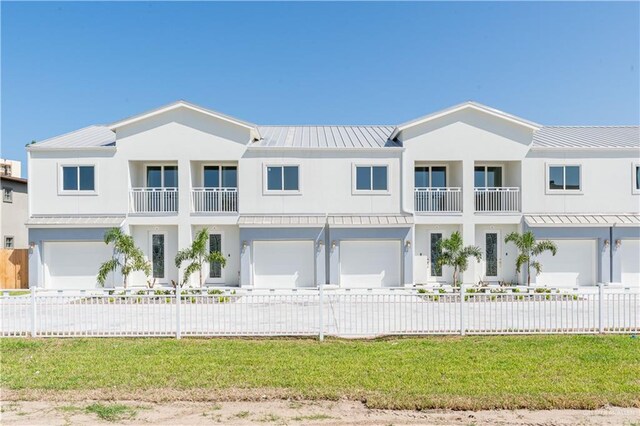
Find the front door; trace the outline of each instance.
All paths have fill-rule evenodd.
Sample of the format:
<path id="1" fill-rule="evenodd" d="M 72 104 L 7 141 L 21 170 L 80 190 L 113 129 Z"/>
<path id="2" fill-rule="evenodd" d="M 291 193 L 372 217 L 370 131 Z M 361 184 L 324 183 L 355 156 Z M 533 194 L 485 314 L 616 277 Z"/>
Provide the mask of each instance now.
<path id="1" fill-rule="evenodd" d="M 442 281 L 443 274 L 442 271 L 442 266 L 438 265 L 438 260 L 440 251 L 438 249 L 438 243 L 442 240 L 443 234 L 440 232 L 429 232 L 429 245 L 428 268 L 428 282 L 437 282 Z"/>
<path id="2" fill-rule="evenodd" d="M 222 268 L 221 264 L 217 262 L 212 262 L 209 266 L 209 273 L 207 278 L 207 282 L 214 283 L 223 283 L 223 279 Z M 217 251 L 223 254 L 222 243 L 222 234 L 218 233 L 213 233 L 209 235 L 209 251 L 213 252 Z"/>
<path id="3" fill-rule="evenodd" d="M 489 231 L 485 233 L 485 251 L 484 255 L 485 265 L 485 269 L 484 274 L 486 279 L 490 281 L 496 281 L 500 280 L 501 272 L 501 252 L 500 233 L 496 231 Z"/>

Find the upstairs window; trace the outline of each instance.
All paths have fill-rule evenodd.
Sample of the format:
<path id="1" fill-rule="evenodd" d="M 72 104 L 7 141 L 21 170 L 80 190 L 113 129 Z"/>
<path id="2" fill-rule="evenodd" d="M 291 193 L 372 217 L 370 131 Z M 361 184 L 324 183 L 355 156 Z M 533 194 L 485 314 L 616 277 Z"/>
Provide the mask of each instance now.
<path id="1" fill-rule="evenodd" d="M 7 203 L 12 203 L 13 198 L 13 189 L 11 188 L 3 188 L 3 201 Z"/>
<path id="2" fill-rule="evenodd" d="M 475 188 L 489 188 L 502 187 L 502 166 L 474 166 L 474 184 Z"/>
<path id="3" fill-rule="evenodd" d="M 62 166 L 62 190 L 70 192 L 81 192 L 85 191 L 90 192 L 95 192 L 95 166 Z"/>
<path id="4" fill-rule="evenodd" d="M 388 191 L 388 166 L 355 166 L 355 191 Z"/>
<path id="5" fill-rule="evenodd" d="M 10 236 L 6 236 L 8 237 L 5 237 L 4 246 L 5 249 L 13 249 L 14 247 L 14 237 Z"/>
<path id="6" fill-rule="evenodd" d="M 553 191 L 581 191 L 581 168 L 577 165 L 563 165 L 561 166 L 549 166 L 548 171 L 548 190 Z"/>
<path id="7" fill-rule="evenodd" d="M 288 191 L 295 192 L 299 191 L 299 166 L 266 166 L 266 190 L 270 192 Z"/>
<path id="8" fill-rule="evenodd" d="M 237 188 L 237 166 L 204 166 L 203 174 L 204 188 Z"/>
<path id="9" fill-rule="evenodd" d="M 447 184 L 446 179 L 446 166 L 416 166 L 414 170 L 415 188 L 446 188 Z"/>
<path id="10" fill-rule="evenodd" d="M 633 167 L 633 192 L 637 194 L 640 193 L 640 164 L 634 164 Z"/>
<path id="11" fill-rule="evenodd" d="M 146 171 L 146 177 L 147 187 L 152 188 L 178 188 L 178 166 L 147 166 Z"/>

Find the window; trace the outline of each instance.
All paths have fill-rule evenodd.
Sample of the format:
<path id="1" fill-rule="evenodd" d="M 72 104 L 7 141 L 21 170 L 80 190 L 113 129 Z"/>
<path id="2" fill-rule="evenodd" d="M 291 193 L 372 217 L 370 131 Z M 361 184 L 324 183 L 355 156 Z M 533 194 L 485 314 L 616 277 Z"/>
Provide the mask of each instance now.
<path id="1" fill-rule="evenodd" d="M 178 166 L 147 166 L 147 176 L 146 174 L 147 187 L 152 188 L 178 188 Z"/>
<path id="2" fill-rule="evenodd" d="M 633 193 L 637 193 L 636 194 L 640 193 L 640 164 L 634 164 L 633 167 Z"/>
<path id="3" fill-rule="evenodd" d="M 573 165 L 569 166 L 563 166 L 549 166 L 548 171 L 548 190 L 555 191 L 577 191 L 581 190 L 581 173 L 580 166 Z"/>
<path id="4" fill-rule="evenodd" d="M 267 191 L 299 191 L 299 166 L 267 166 L 266 169 Z"/>
<path id="5" fill-rule="evenodd" d="M 415 188 L 446 188 L 446 166 L 417 166 L 414 171 L 415 183 Z"/>
<path id="6" fill-rule="evenodd" d="M 10 236 L 6 236 L 8 237 L 5 237 L 4 246 L 6 249 L 13 249 L 14 247 L 14 237 Z"/>
<path id="7" fill-rule="evenodd" d="M 11 188 L 3 188 L 3 201 L 7 203 L 12 203 L 13 189 Z"/>
<path id="8" fill-rule="evenodd" d="M 12 165 L 9 163 L 2 163 L 4 164 L 0 164 L 0 176 L 12 176 Z"/>
<path id="9" fill-rule="evenodd" d="M 204 166 L 203 177 L 204 187 L 209 188 L 237 188 L 237 166 Z"/>
<path id="10" fill-rule="evenodd" d="M 502 187 L 502 166 L 474 166 L 474 184 L 475 188 L 489 188 Z"/>
<path id="11" fill-rule="evenodd" d="M 165 278 L 165 234 L 152 234 L 152 245 L 151 249 L 152 255 L 152 274 L 153 278 Z"/>
<path id="12" fill-rule="evenodd" d="M 62 166 L 62 190 L 66 192 L 85 191 L 91 192 L 95 191 L 95 166 Z"/>
<path id="13" fill-rule="evenodd" d="M 355 191 L 388 191 L 388 170 L 387 166 L 355 166 Z"/>

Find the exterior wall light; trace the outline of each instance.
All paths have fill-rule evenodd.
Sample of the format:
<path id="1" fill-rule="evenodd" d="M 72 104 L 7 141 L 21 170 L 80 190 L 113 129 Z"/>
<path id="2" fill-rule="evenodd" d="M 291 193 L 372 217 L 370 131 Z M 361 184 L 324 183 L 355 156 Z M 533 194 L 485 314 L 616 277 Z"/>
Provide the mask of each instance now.
<path id="1" fill-rule="evenodd" d="M 337 243 L 336 240 L 333 240 L 331 243 L 331 250 L 333 250 L 337 247 Z"/>
<path id="2" fill-rule="evenodd" d="M 617 239 L 615 242 L 615 247 L 616 249 L 620 248 L 620 247 L 622 243 L 620 239 Z"/>
<path id="3" fill-rule="evenodd" d="M 607 238 L 604 242 L 604 248 L 609 248 L 610 246 L 610 242 Z"/>
<path id="4" fill-rule="evenodd" d="M 244 251 L 248 246 L 248 242 L 245 240 L 243 240 L 242 245 L 242 250 Z"/>
<path id="5" fill-rule="evenodd" d="M 320 249 L 324 246 L 324 240 L 320 239 L 321 240 L 318 240 L 317 244 L 317 248 Z"/>
<path id="6" fill-rule="evenodd" d="M 411 247 L 411 241 L 409 240 L 408 239 L 405 243 L 405 249 L 408 251 Z"/>

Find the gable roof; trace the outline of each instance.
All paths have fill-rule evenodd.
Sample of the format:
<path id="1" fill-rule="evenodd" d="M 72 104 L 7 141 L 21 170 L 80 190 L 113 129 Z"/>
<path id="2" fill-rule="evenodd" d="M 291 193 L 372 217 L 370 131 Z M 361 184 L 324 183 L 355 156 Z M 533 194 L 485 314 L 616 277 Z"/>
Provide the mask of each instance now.
<path id="1" fill-rule="evenodd" d="M 262 139 L 253 143 L 248 147 L 255 148 L 264 148 L 337 149 L 341 148 L 354 149 L 363 149 L 389 147 L 402 147 L 398 143 L 390 141 L 389 137 L 393 131 L 394 126 L 260 126 L 259 129 Z"/>
<path id="2" fill-rule="evenodd" d="M 395 139 L 399 133 L 405 130 L 437 119 L 466 109 L 478 111 L 503 119 L 528 128 L 532 130 L 536 130 L 543 126 L 538 124 L 487 106 L 473 101 L 468 101 L 436 112 L 398 125 L 390 136 L 391 139 Z"/>
<path id="3" fill-rule="evenodd" d="M 589 149 L 593 148 L 614 149 L 640 149 L 640 126 L 545 126 L 535 132 L 533 138 L 533 148 L 547 149 L 550 148 L 585 148 Z"/>
<path id="4" fill-rule="evenodd" d="M 198 112 L 236 125 L 248 129 L 250 132 L 252 139 L 261 139 L 256 125 L 206 108 L 187 102 L 183 100 L 179 100 L 170 104 L 118 121 L 109 125 L 110 129 L 115 130 L 120 127 L 141 121 L 148 118 L 170 111 L 183 108 Z"/>
<path id="5" fill-rule="evenodd" d="M 92 125 L 75 131 L 41 141 L 27 146 L 27 150 L 50 149 L 48 148 L 62 149 L 66 148 L 70 149 L 102 147 L 114 146 L 116 139 L 115 132 L 105 126 Z"/>

